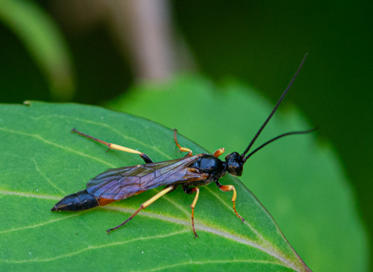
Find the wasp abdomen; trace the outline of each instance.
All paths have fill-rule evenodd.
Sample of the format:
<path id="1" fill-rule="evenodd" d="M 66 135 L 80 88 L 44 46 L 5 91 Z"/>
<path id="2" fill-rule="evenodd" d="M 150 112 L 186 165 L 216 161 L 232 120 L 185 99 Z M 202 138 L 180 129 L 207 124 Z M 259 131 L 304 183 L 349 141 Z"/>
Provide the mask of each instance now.
<path id="1" fill-rule="evenodd" d="M 69 195 L 65 197 L 57 203 L 55 205 L 51 210 L 52 211 L 76 211 L 83 210 L 95 207 L 99 205 L 99 204 L 98 200 L 94 196 L 90 194 L 85 190 Z"/>

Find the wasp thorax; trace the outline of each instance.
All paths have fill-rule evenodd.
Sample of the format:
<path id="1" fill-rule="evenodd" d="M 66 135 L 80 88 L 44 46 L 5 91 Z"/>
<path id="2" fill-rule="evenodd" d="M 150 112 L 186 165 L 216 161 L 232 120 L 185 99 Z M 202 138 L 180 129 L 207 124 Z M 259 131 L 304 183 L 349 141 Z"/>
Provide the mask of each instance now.
<path id="1" fill-rule="evenodd" d="M 225 157 L 226 162 L 227 166 L 227 171 L 231 174 L 237 176 L 242 176 L 243 166 L 244 163 L 240 154 L 236 152 L 233 152 Z"/>
<path id="2" fill-rule="evenodd" d="M 211 155 L 205 155 L 202 157 L 190 166 L 198 169 L 202 172 L 207 173 L 212 173 L 221 172 L 224 168 L 224 166 L 223 162 Z"/>

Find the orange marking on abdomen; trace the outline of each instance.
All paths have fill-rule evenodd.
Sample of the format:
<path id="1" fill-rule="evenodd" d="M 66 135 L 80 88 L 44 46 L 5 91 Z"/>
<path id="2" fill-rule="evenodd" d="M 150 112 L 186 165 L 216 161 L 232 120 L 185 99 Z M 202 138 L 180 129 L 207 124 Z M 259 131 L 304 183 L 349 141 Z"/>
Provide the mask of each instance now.
<path id="1" fill-rule="evenodd" d="M 98 200 L 99 206 L 103 206 L 111 203 L 112 202 L 117 201 L 119 200 L 109 199 L 103 198 L 99 198 Z M 145 191 L 139 191 L 134 194 L 130 196 L 132 196 L 137 195 Z"/>
<path id="2" fill-rule="evenodd" d="M 116 200 L 110 199 L 109 199 L 102 198 L 98 199 L 98 202 L 100 206 L 103 206 L 115 201 Z"/>

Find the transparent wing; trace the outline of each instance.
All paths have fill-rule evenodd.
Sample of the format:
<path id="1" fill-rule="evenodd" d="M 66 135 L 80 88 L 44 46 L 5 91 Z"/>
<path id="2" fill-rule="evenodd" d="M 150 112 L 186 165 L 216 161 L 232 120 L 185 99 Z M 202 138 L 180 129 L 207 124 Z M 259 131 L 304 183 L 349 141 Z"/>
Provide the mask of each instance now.
<path id="1" fill-rule="evenodd" d="M 88 182 L 87 187 L 88 192 L 98 198 L 102 198 L 112 200 L 117 200 L 124 199 L 147 190 L 162 186 L 207 178 L 208 177 L 204 174 L 197 173 L 186 167 L 198 159 L 203 154 L 199 154 L 194 156 L 161 162 L 118 168 L 114 169 L 110 169 L 100 174 Z"/>

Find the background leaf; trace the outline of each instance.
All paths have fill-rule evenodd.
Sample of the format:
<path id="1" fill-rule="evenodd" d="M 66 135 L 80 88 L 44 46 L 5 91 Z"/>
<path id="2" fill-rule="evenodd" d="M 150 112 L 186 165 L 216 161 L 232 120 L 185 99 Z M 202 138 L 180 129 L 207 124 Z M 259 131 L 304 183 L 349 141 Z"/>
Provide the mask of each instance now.
<path id="1" fill-rule="evenodd" d="M 251 158 L 245 166 L 244 173 L 241 179 L 246 186 L 250 188 L 274 217 L 290 242 L 314 271 L 366 271 L 368 264 L 367 238 L 356 212 L 355 202 L 345 176 L 329 144 L 316 142 L 313 135 L 289 137 L 273 144 Z M 211 151 L 223 146 L 227 153 L 234 151 L 243 151 L 270 111 L 272 107 L 251 89 L 235 82 L 227 81 L 221 88 L 217 88 L 208 81 L 198 78 L 187 77 L 176 80 L 168 84 L 156 86 L 140 86 L 120 100 L 112 104 L 113 108 L 155 120 L 171 128 L 178 128 L 181 133 L 194 140 Z M 285 101 L 259 139 L 257 144 L 286 131 L 307 129 L 312 128 L 293 107 L 289 107 Z M 296 83 L 289 95 L 296 91 Z"/>
<path id="2" fill-rule="evenodd" d="M 29 106 L 7 105 L 0 106 L 0 127 L 2 155 L 0 159 L 0 271 L 33 271 L 62 269 L 72 271 L 92 270 L 109 271 L 150 271 L 180 269 L 187 271 L 194 270 L 218 270 L 307 271 L 305 266 L 286 241 L 268 213 L 242 183 L 230 177 L 223 179 L 224 184 L 236 184 L 238 191 L 237 208 L 246 220 L 244 225 L 233 214 L 231 206 L 231 194 L 219 192 L 216 186 L 203 187 L 196 210 L 197 228 L 200 238 L 194 240 L 190 223 L 190 204 L 193 198 L 178 189 L 149 207 L 127 226 L 109 235 L 104 230 L 121 222 L 145 200 L 155 194 L 154 190 L 103 208 L 77 213 L 51 213 L 50 208 L 63 196 L 83 189 L 89 179 L 108 168 L 143 163 L 138 156 L 121 152 L 105 152 L 105 147 L 69 132 L 74 127 L 99 138 L 145 151 L 155 162 L 183 156 L 177 150 L 172 138 L 172 131 L 152 122 L 131 116 L 94 107 L 70 104 L 60 105 L 32 102 Z M 180 136 L 180 143 L 191 148 L 196 152 L 204 152 L 199 146 Z"/>
<path id="3" fill-rule="evenodd" d="M 59 100 L 67 100 L 72 98 L 74 93 L 74 86 L 71 61 L 66 44 L 54 21 L 41 9 L 36 4 L 31 1 L 23 0 L 1 0 L 0 9 L 0 20 L 4 22 L 15 34 L 23 43 L 48 80 L 51 93 L 53 98 Z"/>

